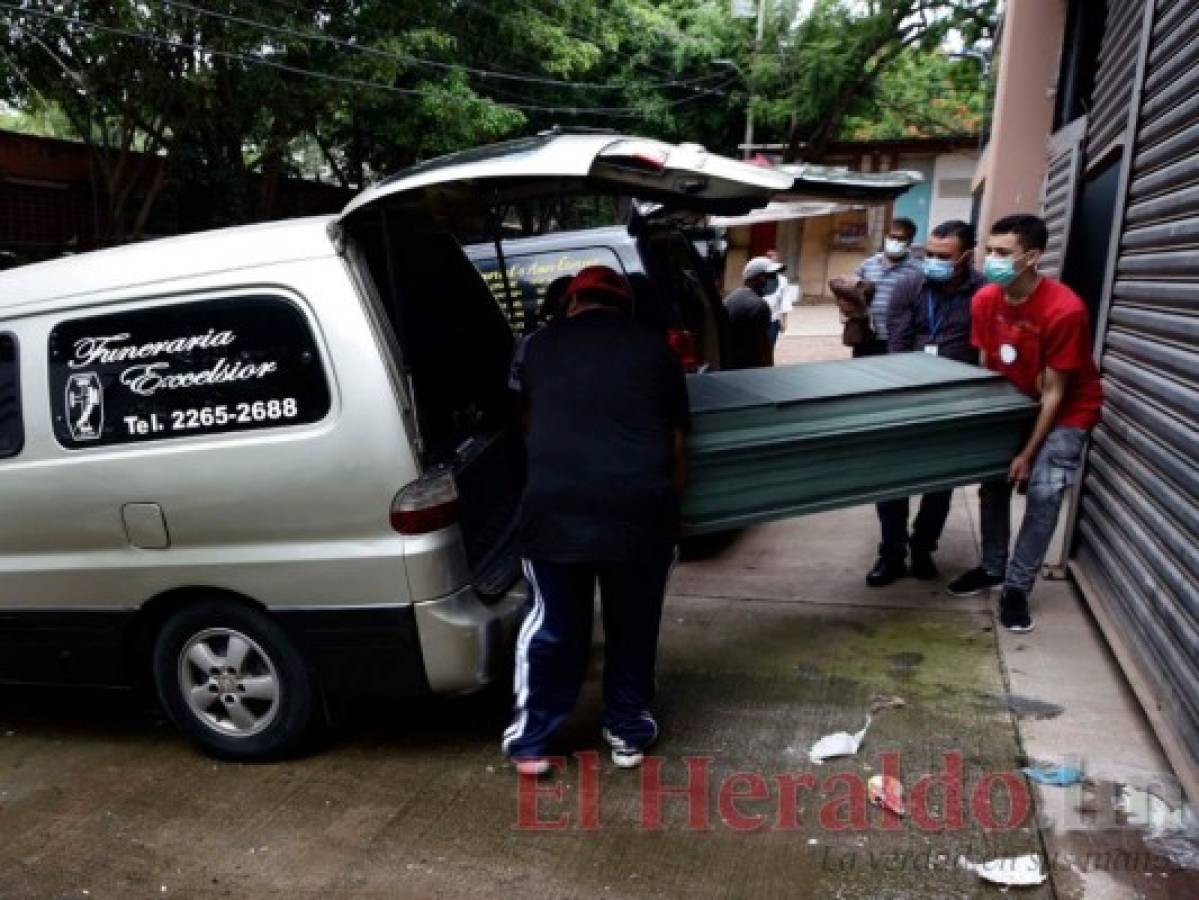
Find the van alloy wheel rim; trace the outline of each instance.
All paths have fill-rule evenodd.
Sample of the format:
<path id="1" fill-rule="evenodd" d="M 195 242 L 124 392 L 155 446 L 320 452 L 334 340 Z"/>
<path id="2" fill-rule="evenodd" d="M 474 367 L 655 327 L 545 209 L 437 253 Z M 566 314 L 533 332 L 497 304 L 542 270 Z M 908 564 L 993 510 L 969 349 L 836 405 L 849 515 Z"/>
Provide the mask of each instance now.
<path id="1" fill-rule="evenodd" d="M 277 715 L 281 694 L 280 682 L 274 664 L 259 644 L 243 633 L 227 628 L 211 628 L 196 634 L 182 648 L 179 658 L 178 674 L 180 690 L 193 715 L 206 726 L 221 735 L 242 738 L 258 734 L 269 726 Z"/>

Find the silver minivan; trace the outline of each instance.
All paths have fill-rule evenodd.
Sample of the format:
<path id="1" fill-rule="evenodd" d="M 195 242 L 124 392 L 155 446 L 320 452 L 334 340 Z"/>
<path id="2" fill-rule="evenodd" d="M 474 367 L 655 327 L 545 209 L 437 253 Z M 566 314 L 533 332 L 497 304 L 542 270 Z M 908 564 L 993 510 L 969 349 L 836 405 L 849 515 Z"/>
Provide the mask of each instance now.
<path id="1" fill-rule="evenodd" d="M 498 305 L 454 236 L 501 224 L 513 205 L 535 196 L 622 195 L 699 211 L 736 213 L 762 206 L 792 178 L 682 146 L 610 134 L 554 132 L 431 161 L 378 184 L 355 199 L 341 215 L 228 229 L 100 251 L 0 273 L 0 681 L 78 685 L 152 685 L 170 718 L 206 750 L 220 756 L 253 760 L 292 752 L 340 697 L 373 693 L 412 695 L 469 693 L 502 675 L 525 600 L 513 544 L 513 525 L 523 484 L 523 449 L 506 380 L 514 336 Z"/>

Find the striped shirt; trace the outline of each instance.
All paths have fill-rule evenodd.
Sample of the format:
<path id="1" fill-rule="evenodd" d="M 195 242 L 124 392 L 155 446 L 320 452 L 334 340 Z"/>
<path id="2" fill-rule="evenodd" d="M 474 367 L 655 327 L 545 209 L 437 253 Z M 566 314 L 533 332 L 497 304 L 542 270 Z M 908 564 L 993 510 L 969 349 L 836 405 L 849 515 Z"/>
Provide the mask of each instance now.
<path id="1" fill-rule="evenodd" d="M 888 339 L 888 312 L 892 295 L 897 283 L 905 278 L 916 276 L 922 278 L 923 274 L 921 265 L 909 254 L 899 261 L 893 263 L 882 253 L 878 253 L 865 260 L 856 271 L 856 276 L 874 283 L 875 291 L 871 305 L 871 320 L 876 336 L 881 340 Z"/>

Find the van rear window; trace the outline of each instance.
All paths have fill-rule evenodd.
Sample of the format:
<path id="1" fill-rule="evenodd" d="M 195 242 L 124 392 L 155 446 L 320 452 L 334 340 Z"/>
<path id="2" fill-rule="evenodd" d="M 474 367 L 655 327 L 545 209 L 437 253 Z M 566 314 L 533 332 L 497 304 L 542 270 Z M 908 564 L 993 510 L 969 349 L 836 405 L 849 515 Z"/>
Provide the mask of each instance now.
<path id="1" fill-rule="evenodd" d="M 537 316 L 549 285 L 558 278 L 571 277 L 584 267 L 595 265 L 605 265 L 623 273 L 623 268 L 616 254 L 608 248 L 594 247 L 521 255 L 505 255 L 508 279 L 507 291 L 498 261 L 494 258 L 480 259 L 474 261 L 514 332 L 522 334 L 535 329 Z"/>
<path id="2" fill-rule="evenodd" d="M 280 297 L 253 295 L 166 305 L 61 322 L 51 331 L 48 350 L 52 416 L 56 438 L 64 447 L 77 448 L 276 427 L 315 422 L 324 417 L 330 408 L 330 394 L 315 341 L 302 311 Z"/>
<path id="3" fill-rule="evenodd" d="M 17 342 L 11 334 L 0 334 L 0 458 L 12 457 L 19 453 L 23 445 L 24 438 L 19 386 L 19 366 Z"/>

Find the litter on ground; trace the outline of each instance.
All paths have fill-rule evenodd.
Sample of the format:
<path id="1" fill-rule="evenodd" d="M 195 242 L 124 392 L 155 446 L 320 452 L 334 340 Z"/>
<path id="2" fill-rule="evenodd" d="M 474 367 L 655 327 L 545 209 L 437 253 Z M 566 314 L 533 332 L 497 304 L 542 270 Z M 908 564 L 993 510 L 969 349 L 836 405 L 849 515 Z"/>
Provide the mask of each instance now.
<path id="1" fill-rule="evenodd" d="M 851 756 L 856 754 L 871 723 L 871 717 L 867 716 L 864 728 L 855 734 L 851 734 L 843 731 L 823 736 L 812 746 L 809 752 L 809 758 L 814 763 L 819 764 L 826 759 L 845 756 Z"/>
<path id="2" fill-rule="evenodd" d="M 998 858 L 982 863 L 974 863 L 961 856 L 957 859 L 959 868 L 974 872 L 982 879 L 992 883 L 1004 886 L 1035 886 L 1044 883 L 1047 876 L 1043 869 L 1041 857 L 1037 854 L 1027 854 L 1018 857 Z"/>
<path id="3" fill-rule="evenodd" d="M 1067 787 L 1081 782 L 1083 774 L 1079 768 L 1068 765 L 1025 767 L 1020 770 L 1034 782 L 1043 785 Z"/>
<path id="4" fill-rule="evenodd" d="M 903 786 L 899 780 L 889 775 L 874 775 L 867 781 L 868 797 L 871 803 L 901 816 L 906 815 L 906 810 L 903 797 Z"/>
<path id="5" fill-rule="evenodd" d="M 871 713 L 874 714 L 885 710 L 899 708 L 906 706 L 906 701 L 901 697 L 897 695 L 877 695 L 872 699 L 871 706 Z"/>
<path id="6" fill-rule="evenodd" d="M 1120 787 L 1116 799 L 1116 809 L 1125 816 L 1128 824 L 1146 831 L 1144 840 L 1146 848 L 1185 869 L 1199 870 L 1199 817 L 1190 805 L 1180 800 L 1177 805 L 1168 802 L 1155 794 L 1125 785 Z"/>

